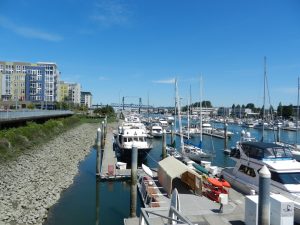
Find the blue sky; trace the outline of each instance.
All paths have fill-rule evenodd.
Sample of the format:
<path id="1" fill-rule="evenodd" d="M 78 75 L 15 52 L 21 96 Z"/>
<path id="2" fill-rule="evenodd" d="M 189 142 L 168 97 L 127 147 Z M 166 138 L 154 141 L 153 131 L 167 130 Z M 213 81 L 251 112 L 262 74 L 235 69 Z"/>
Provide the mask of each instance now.
<path id="1" fill-rule="evenodd" d="M 93 92 L 93 103 L 101 103 L 108 104 L 119 101 L 119 96 L 137 96 L 126 98 L 126 102 L 137 103 L 139 96 L 146 105 L 148 93 L 150 104 L 157 106 L 173 106 L 174 86 L 171 81 L 177 76 L 179 83 L 179 93 L 186 105 L 191 84 L 193 102 L 199 101 L 199 76 L 203 75 L 204 87 L 204 99 L 211 101 L 214 106 L 230 106 L 234 104 L 246 104 L 250 102 L 262 106 L 263 98 L 263 57 L 267 56 L 267 73 L 272 105 L 276 107 L 280 101 L 284 104 L 297 104 L 297 78 L 300 74 L 300 1 L 280 0 L 190 0 L 186 1 L 178 0 L 62 0 L 0 0 L 0 61 L 26 61 L 31 62 L 52 61 L 57 63 L 62 74 L 61 79 L 66 81 L 80 82 L 84 90 Z"/>

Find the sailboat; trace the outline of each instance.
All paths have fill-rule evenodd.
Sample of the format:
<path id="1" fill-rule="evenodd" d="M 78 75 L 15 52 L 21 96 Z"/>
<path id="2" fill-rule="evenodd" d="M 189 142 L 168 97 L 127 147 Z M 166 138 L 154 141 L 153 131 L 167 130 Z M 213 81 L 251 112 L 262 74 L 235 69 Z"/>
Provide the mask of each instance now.
<path id="1" fill-rule="evenodd" d="M 184 144 L 182 141 L 183 146 L 182 150 L 183 154 L 192 160 L 195 161 L 199 162 L 205 158 L 211 158 L 212 156 L 213 155 L 204 151 L 203 152 L 202 145 L 202 80 L 201 78 L 200 85 L 200 141 L 199 146 L 196 146 L 191 143 L 188 142 Z M 179 108 L 180 110 L 180 107 Z"/>

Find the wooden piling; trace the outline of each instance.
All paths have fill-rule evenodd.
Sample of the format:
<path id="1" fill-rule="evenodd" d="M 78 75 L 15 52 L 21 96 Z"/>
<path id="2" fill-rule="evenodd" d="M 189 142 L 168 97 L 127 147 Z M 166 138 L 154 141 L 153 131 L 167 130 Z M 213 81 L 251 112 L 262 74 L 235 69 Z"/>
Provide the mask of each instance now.
<path id="1" fill-rule="evenodd" d="M 172 147 L 174 140 L 174 136 L 173 125 L 175 124 L 171 123 L 171 139 L 170 144 Z"/>
<path id="2" fill-rule="evenodd" d="M 102 135 L 101 138 L 102 136 L 101 141 L 101 146 L 104 151 L 105 142 L 104 135 L 104 121 L 102 121 L 101 128 L 101 129 L 103 132 L 102 131 Z"/>
<path id="3" fill-rule="evenodd" d="M 137 186 L 136 188 L 137 182 L 137 172 L 138 154 L 138 150 L 134 142 L 132 147 L 131 164 L 131 188 L 130 207 L 130 216 L 132 217 L 136 217 L 137 193 Z"/>
<path id="4" fill-rule="evenodd" d="M 224 127 L 224 150 L 228 149 L 227 148 L 227 129 L 228 125 L 225 120 Z"/>
<path id="5" fill-rule="evenodd" d="M 163 132 L 162 141 L 162 159 L 166 158 L 167 155 L 166 150 L 166 131 L 164 128 Z"/>
<path id="6" fill-rule="evenodd" d="M 101 129 L 99 127 L 97 130 L 97 134 L 96 145 L 97 151 L 96 166 L 96 176 L 100 176 L 101 171 L 100 167 L 101 169 L 100 165 L 101 157 L 101 139 L 102 141 L 101 135 L 102 137 L 101 133 Z"/>

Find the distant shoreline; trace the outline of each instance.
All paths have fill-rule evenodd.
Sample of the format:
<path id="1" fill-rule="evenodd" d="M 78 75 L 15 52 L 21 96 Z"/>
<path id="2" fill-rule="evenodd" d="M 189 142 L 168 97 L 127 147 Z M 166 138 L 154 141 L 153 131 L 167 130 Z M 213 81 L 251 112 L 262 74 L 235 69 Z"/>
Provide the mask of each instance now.
<path id="1" fill-rule="evenodd" d="M 54 139 L 19 157 L 17 159 L 0 165 L 0 224 L 42 224 L 47 217 L 48 210 L 60 197 L 60 193 L 71 185 L 75 176 L 78 172 L 78 163 L 88 155 L 95 140 L 97 127 L 100 124 L 86 123 L 77 127 L 62 134 Z"/>

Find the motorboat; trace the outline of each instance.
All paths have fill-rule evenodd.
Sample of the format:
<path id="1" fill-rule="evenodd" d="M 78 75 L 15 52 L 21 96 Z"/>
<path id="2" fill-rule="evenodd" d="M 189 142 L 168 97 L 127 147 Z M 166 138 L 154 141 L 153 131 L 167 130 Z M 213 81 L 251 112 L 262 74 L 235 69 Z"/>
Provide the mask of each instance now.
<path id="1" fill-rule="evenodd" d="M 294 220 L 296 223 L 300 223 L 300 163 L 294 159 L 289 148 L 275 143 L 270 143 L 250 141 L 242 141 L 237 143 L 236 148 L 231 151 L 230 156 L 236 163 L 235 167 L 226 168 L 222 170 L 221 175 L 235 188 L 246 194 L 254 193 L 252 191 L 258 192 L 259 178 L 259 171 L 265 164 L 271 172 L 271 193 L 280 194 L 290 199 L 294 204 Z"/>
<path id="2" fill-rule="evenodd" d="M 183 157 L 181 153 L 176 150 L 177 149 L 171 146 L 166 146 L 167 157 L 168 156 L 172 156 L 177 159 L 181 161 Z"/>
<path id="3" fill-rule="evenodd" d="M 162 118 L 158 120 L 160 121 L 159 122 L 162 127 L 168 127 L 169 125 L 168 121 Z"/>
<path id="4" fill-rule="evenodd" d="M 152 149 L 152 145 L 151 144 L 147 142 L 147 133 L 145 129 L 140 129 L 142 128 L 132 125 L 134 126 L 120 126 L 118 132 L 115 136 L 115 143 L 114 145 L 117 149 L 117 151 L 120 157 L 126 159 L 130 159 L 132 150 L 133 144 L 137 147 L 138 151 L 138 158 L 145 158 L 150 150 Z"/>
<path id="5" fill-rule="evenodd" d="M 255 126 L 256 122 L 250 119 L 247 120 L 242 123 L 243 128 L 244 127 L 249 128 L 253 128 Z"/>
<path id="6" fill-rule="evenodd" d="M 184 127 L 183 130 L 182 129 L 184 135 L 187 136 L 192 137 L 199 136 L 200 134 L 200 130 L 197 126 L 196 124 L 191 124 L 190 127 Z"/>
<path id="7" fill-rule="evenodd" d="M 212 158 L 214 154 L 206 152 L 201 148 L 197 146 L 193 145 L 190 143 L 186 143 L 184 146 L 184 150 L 183 154 L 189 158 L 190 159 L 194 161 L 199 162 L 204 159 L 207 158 Z"/>
<path id="8" fill-rule="evenodd" d="M 152 124 L 152 125 L 150 129 L 150 132 L 151 136 L 156 137 L 162 137 L 163 133 L 163 129 L 162 126 L 159 125 L 161 124 L 156 123 Z"/>

